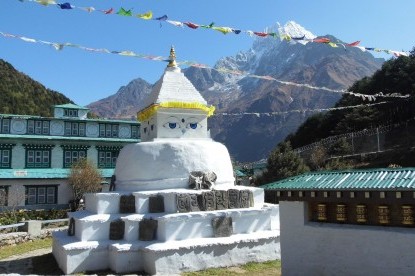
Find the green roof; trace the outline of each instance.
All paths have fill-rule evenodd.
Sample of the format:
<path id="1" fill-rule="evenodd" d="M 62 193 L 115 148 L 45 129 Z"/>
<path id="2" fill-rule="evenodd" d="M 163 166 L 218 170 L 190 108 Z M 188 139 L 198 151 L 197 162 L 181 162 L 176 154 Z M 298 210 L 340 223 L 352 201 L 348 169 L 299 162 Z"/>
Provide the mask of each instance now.
<path id="1" fill-rule="evenodd" d="M 0 179 L 63 179 L 68 177 L 70 169 L 55 168 L 49 168 L 47 169 L 0 169 Z M 103 177 L 107 178 L 111 177 L 114 173 L 114 169 L 100 169 Z"/>
<path id="2" fill-rule="evenodd" d="M 74 109 L 89 110 L 89 108 L 88 108 L 74 104 L 70 104 L 70 103 L 68 104 L 54 105 L 55 109 L 56 107 L 61 108 L 67 108 Z"/>
<path id="3" fill-rule="evenodd" d="M 136 138 L 116 138 L 98 137 L 94 137 L 66 136 L 62 136 L 40 135 L 28 135 L 22 134 L 24 135 L 18 134 L 0 134 L 0 138 L 3 139 L 10 139 L 14 140 L 19 139 L 31 139 L 45 141 L 51 140 L 54 141 L 58 140 L 59 141 L 84 141 L 107 142 L 116 142 L 131 143 L 140 142 L 140 139 Z"/>
<path id="4" fill-rule="evenodd" d="M 396 169 L 378 168 L 380 169 L 356 170 L 334 171 L 325 171 L 311 172 L 271 183 L 262 186 L 260 186 L 266 190 L 415 190 L 415 168 L 400 168 Z"/>

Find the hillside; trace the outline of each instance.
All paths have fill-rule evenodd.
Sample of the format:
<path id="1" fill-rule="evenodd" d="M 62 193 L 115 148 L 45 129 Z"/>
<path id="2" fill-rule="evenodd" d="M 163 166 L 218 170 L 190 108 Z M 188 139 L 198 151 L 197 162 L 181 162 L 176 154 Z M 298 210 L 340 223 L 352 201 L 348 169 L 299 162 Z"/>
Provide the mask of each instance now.
<path id="1" fill-rule="evenodd" d="M 15 69 L 12 65 L 5 61 L 0 59 L 0 114 L 19 114 L 36 115 L 49 117 L 52 116 L 52 105 L 68 103 L 73 103 L 69 98 L 58 92 L 46 88 L 41 84 Z"/>
<path id="2" fill-rule="evenodd" d="M 365 104 L 366 106 L 350 109 L 337 110 L 318 114 L 307 119 L 294 134 L 287 137 L 285 141 L 275 148 L 274 152 L 288 142 L 305 162 L 311 170 L 326 170 L 356 168 L 367 168 L 396 166 L 411 167 L 415 166 L 415 47 L 409 57 L 401 57 L 387 61 L 372 77 L 367 77 L 354 83 L 349 90 L 358 93 L 373 95 L 397 93 L 409 96 L 405 98 L 389 97 L 391 98 L 378 97 L 370 102 L 351 96 L 343 96 L 335 106 L 340 107 Z M 265 183 L 275 179 L 274 175 L 268 174 L 258 181 Z"/>
<path id="3" fill-rule="evenodd" d="M 383 94 L 394 93 L 398 93 L 411 96 L 407 98 L 385 98 L 379 97 L 374 101 L 369 102 L 353 96 L 345 95 L 336 103 L 336 107 L 364 104 L 373 104 L 382 102 L 386 103 L 368 107 L 368 106 L 352 109 L 332 111 L 318 114 L 307 119 L 299 128 L 296 133 L 287 138 L 291 143 L 294 149 L 317 141 L 330 136 L 335 135 L 388 125 L 401 123 L 415 118 L 415 52 L 413 51 L 409 58 L 402 56 L 396 59 L 392 59 L 384 63 L 381 69 L 376 72 L 373 76 L 364 78 L 354 83 L 349 90 L 358 93 L 372 95 L 382 92 Z"/>

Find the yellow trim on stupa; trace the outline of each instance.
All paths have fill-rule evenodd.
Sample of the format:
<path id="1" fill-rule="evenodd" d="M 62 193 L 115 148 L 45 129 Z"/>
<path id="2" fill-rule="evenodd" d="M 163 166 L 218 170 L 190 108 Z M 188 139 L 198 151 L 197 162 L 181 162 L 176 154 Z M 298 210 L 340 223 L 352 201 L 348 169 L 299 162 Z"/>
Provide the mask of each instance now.
<path id="1" fill-rule="evenodd" d="M 170 108 L 191 109 L 198 109 L 206 112 L 208 117 L 212 116 L 215 110 L 215 106 L 207 106 L 207 105 L 195 102 L 163 102 L 159 104 L 154 104 L 145 109 L 140 112 L 137 113 L 137 119 L 142 122 L 148 119 L 155 114 L 158 109 L 161 108 Z"/>

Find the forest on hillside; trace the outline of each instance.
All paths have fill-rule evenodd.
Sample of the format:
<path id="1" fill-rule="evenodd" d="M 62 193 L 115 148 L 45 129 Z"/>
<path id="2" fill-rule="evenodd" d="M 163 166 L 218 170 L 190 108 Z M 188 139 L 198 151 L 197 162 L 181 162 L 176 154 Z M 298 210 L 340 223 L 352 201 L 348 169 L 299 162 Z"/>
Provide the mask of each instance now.
<path id="1" fill-rule="evenodd" d="M 356 168 L 398 166 L 415 166 L 415 148 L 412 130 L 415 128 L 415 47 L 408 57 L 402 56 L 386 61 L 380 69 L 373 76 L 364 78 L 354 83 L 348 90 L 352 92 L 367 95 L 392 94 L 408 95 L 408 97 L 376 97 L 370 101 L 361 98 L 346 94 L 336 103 L 335 107 L 342 107 L 358 105 L 366 105 L 358 108 L 336 110 L 317 114 L 308 118 L 298 129 L 295 133 L 291 134 L 272 151 L 267 160 L 267 171 L 255 181 L 257 185 L 267 183 L 302 173 L 311 170 L 332 170 Z M 382 151 L 375 149 L 373 154 L 354 154 L 351 143 L 345 138 L 347 134 L 382 128 L 386 126 L 402 126 L 390 132 L 389 138 L 390 149 Z M 298 155 L 293 149 L 302 147 L 313 143 L 317 144 L 306 157 Z M 344 136 L 328 146 L 318 145 L 324 138 L 336 136 L 340 137 Z M 377 137 L 379 145 L 379 133 Z"/>
<path id="2" fill-rule="evenodd" d="M 52 108 L 53 105 L 69 103 L 73 103 L 69 98 L 58 92 L 46 88 L 41 84 L 35 81 L 26 75 L 18 71 L 10 64 L 5 61 L 0 59 L 0 114 L 17 114 L 36 115 L 40 116 L 51 117 L 53 113 Z"/>

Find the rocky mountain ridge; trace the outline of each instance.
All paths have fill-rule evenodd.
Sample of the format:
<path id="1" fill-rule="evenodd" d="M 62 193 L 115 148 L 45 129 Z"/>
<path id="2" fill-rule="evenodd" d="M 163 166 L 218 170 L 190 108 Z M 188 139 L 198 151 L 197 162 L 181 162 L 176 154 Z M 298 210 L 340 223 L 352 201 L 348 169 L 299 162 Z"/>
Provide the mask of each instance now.
<path id="1" fill-rule="evenodd" d="M 371 54 L 352 47 L 341 49 L 318 43 L 305 44 L 283 41 L 273 38 L 257 38 L 249 50 L 239 52 L 234 56 L 221 58 L 212 69 L 190 67 L 182 70 L 185 75 L 209 102 L 217 107 L 216 116 L 211 117 L 209 124 L 213 138 L 225 144 L 236 161 L 252 161 L 266 157 L 272 148 L 289 134 L 295 131 L 298 127 L 311 113 L 300 113 L 296 112 L 273 116 L 257 116 L 251 115 L 225 116 L 220 114 L 226 113 L 231 114 L 247 112 L 261 113 L 296 110 L 325 108 L 332 107 L 340 98 L 340 94 L 289 85 L 284 85 L 274 81 L 264 80 L 243 75 L 225 73 L 219 69 L 238 70 L 261 76 L 270 76 L 279 80 L 287 81 L 334 89 L 346 89 L 356 81 L 372 74 L 381 67 L 382 61 L 374 58 Z M 93 112 L 105 117 L 129 118 L 137 112 L 134 108 L 141 99 L 150 92 L 152 85 L 138 78 L 122 88 L 114 95 L 89 105 Z M 293 37 L 305 37 L 311 39 L 317 37 L 295 22 L 289 22 L 285 25 L 273 27 L 281 34 L 286 33 Z M 339 41 L 334 36 L 326 36 L 332 41 Z"/>

